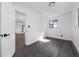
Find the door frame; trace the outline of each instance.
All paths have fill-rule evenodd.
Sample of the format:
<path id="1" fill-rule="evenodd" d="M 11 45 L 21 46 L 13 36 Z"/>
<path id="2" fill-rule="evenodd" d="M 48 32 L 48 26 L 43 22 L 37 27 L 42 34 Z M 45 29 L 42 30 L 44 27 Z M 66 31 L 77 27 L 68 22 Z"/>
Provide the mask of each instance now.
<path id="1" fill-rule="evenodd" d="M 26 13 L 19 9 L 15 9 L 15 15 L 17 11 L 18 12 L 19 12 L 25 15 L 24 22 L 25 20 L 25 28 L 26 28 L 26 23 L 25 19 L 26 21 L 26 15 L 27 17 Z M 15 32 L 15 52 L 16 50 L 16 30 Z M 24 42 L 26 40 L 26 36 L 25 38 L 26 34 L 24 33 L 25 36 L 23 37 L 25 37 Z M 15 22 L 15 30 L 16 28 L 16 21 Z M 16 17 L 16 15 L 14 16 Z M 14 19 L 16 20 L 16 18 Z M 26 33 L 26 29 L 25 30 Z"/>

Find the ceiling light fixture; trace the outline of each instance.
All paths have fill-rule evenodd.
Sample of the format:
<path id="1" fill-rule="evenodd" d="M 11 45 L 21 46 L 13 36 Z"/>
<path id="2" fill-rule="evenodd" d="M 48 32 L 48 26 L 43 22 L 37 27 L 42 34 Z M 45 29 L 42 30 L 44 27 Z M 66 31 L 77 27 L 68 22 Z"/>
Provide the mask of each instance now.
<path id="1" fill-rule="evenodd" d="M 49 7 L 53 7 L 55 4 L 55 2 L 50 2 L 49 5 Z"/>

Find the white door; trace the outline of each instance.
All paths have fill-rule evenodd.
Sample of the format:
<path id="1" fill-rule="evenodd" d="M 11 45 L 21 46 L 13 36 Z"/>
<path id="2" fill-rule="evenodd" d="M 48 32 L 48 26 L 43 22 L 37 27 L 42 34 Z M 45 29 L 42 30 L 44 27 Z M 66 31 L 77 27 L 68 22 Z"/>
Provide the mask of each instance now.
<path id="1" fill-rule="evenodd" d="M 9 57 L 13 56 L 13 55 L 15 51 L 15 10 L 13 6 L 10 2 L 1 2 L 0 5 L 0 15 L 1 13 L 0 18 L 0 35 L 1 35 L 7 34 L 7 36 L 5 35 L 5 38 L 4 36 L 2 37 L 0 36 L 0 46 L 1 44 L 0 49 L 1 50 L 0 53 L 1 57 Z"/>

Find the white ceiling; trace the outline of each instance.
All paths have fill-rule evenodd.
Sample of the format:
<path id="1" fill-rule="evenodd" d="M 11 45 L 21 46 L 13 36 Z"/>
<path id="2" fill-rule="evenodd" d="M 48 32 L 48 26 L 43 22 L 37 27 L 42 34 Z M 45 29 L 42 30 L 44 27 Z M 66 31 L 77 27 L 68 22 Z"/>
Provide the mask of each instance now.
<path id="1" fill-rule="evenodd" d="M 55 6 L 54 7 L 50 7 L 48 6 L 49 2 L 16 2 L 12 4 L 17 5 L 21 5 L 25 7 L 25 8 L 29 7 L 28 8 L 37 12 L 41 14 L 46 16 L 51 15 L 55 15 L 59 14 L 63 12 L 71 11 L 73 6 L 73 2 L 56 2 Z"/>

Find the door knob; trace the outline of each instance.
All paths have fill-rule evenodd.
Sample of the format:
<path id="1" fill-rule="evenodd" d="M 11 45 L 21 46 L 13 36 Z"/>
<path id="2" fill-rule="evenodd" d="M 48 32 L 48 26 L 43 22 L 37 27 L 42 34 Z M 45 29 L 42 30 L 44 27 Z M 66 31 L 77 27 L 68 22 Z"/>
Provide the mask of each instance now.
<path id="1" fill-rule="evenodd" d="M 2 33 L 0 36 L 3 37 L 5 36 L 3 35 Z"/>
<path id="2" fill-rule="evenodd" d="M 11 34 L 1 34 L 0 36 L 3 37 L 9 36 Z"/>
<path id="3" fill-rule="evenodd" d="M 4 34 L 4 37 L 11 35 L 9 34 Z"/>

